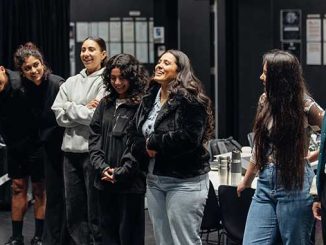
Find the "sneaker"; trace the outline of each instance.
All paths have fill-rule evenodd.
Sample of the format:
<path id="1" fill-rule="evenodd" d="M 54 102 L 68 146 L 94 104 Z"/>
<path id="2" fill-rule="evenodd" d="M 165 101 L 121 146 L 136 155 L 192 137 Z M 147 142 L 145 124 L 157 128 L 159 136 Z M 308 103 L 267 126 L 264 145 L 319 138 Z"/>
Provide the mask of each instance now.
<path id="1" fill-rule="evenodd" d="M 40 237 L 36 236 L 34 236 L 31 241 L 31 245 L 42 245 L 42 239 Z"/>
<path id="2" fill-rule="evenodd" d="M 20 237 L 10 237 L 7 243 L 4 244 L 6 245 L 24 245 L 24 240 L 23 236 L 18 236 Z"/>

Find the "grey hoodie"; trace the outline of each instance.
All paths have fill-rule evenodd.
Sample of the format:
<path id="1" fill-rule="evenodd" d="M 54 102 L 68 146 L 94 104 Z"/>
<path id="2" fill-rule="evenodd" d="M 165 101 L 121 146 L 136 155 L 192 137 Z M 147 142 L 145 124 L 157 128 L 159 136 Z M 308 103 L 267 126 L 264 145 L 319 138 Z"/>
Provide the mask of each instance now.
<path id="1" fill-rule="evenodd" d="M 85 68 L 78 74 L 67 79 L 65 83 L 62 84 L 54 102 L 51 108 L 55 114 L 57 122 L 61 127 L 65 127 L 65 132 L 61 149 L 65 152 L 72 152 L 77 153 L 88 152 L 89 125 L 95 109 L 90 109 L 85 106 L 94 99 L 100 100 L 105 94 L 105 86 L 102 79 L 102 74 L 105 68 L 103 68 L 87 76 Z"/>

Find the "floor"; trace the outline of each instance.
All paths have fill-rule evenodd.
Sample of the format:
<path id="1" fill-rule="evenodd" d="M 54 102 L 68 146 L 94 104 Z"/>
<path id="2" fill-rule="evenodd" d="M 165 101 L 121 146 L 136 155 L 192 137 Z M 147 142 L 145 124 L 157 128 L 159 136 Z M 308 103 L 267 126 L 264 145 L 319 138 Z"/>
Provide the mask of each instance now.
<path id="1" fill-rule="evenodd" d="M 11 226 L 10 211 L 6 210 L 0 209 L 0 245 L 4 244 L 7 240 L 11 234 Z M 25 244 L 29 244 L 30 240 L 31 240 L 34 233 L 34 225 L 33 210 L 33 206 L 30 206 L 26 214 L 24 221 L 23 234 L 24 234 Z M 149 218 L 147 210 L 146 209 L 145 216 L 146 214 L 145 225 L 145 245 L 155 245 L 153 233 L 152 225 Z M 322 245 L 321 230 L 321 226 L 319 221 L 316 225 L 316 230 L 315 245 Z M 212 242 L 217 241 L 217 232 L 213 232 L 215 233 L 211 233 L 209 238 Z M 203 245 L 217 244 L 215 243 L 207 243 L 203 240 Z M 205 234 L 202 239 L 205 240 Z"/>
<path id="2" fill-rule="evenodd" d="M 10 211 L 6 210 L 0 210 L 0 245 L 4 244 L 8 239 L 11 234 L 11 226 Z M 23 233 L 24 237 L 25 244 L 30 244 L 30 240 L 31 240 L 34 234 L 34 225 L 33 210 L 33 206 L 30 206 L 26 214 L 24 221 Z M 152 225 L 149 218 L 147 210 L 146 209 L 145 215 L 146 213 L 145 226 L 145 245 L 155 245 L 153 233 Z M 213 240 L 217 238 L 217 233 L 212 233 L 212 236 L 211 234 L 209 238 Z M 209 243 L 202 243 L 205 244 L 211 244 Z"/>

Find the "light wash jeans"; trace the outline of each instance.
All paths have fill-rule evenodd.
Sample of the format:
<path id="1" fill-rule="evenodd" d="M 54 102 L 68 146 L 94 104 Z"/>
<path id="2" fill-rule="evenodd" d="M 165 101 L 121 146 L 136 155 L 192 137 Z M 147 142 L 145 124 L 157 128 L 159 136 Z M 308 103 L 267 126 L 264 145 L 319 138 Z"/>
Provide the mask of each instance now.
<path id="1" fill-rule="evenodd" d="M 280 175 L 276 173 L 276 166 L 271 163 L 264 168 L 260 173 L 257 183 L 257 188 L 250 207 L 245 228 L 243 245 L 258 244 L 262 244 L 267 245 L 272 244 L 276 244 L 277 234 L 280 234 L 284 245 L 308 245 L 313 243 L 310 241 L 314 220 L 311 207 L 313 201 L 309 192 L 314 174 L 310 166 L 306 163 L 305 170 L 303 190 L 293 191 L 285 191 L 280 182 Z"/>
<path id="2" fill-rule="evenodd" d="M 207 196 L 208 195 L 209 179 L 208 174 L 201 175 L 191 178 L 183 179 L 159 176 L 148 174 L 147 177 L 147 200 L 149 213 L 153 226 L 156 245 L 198 245 L 202 244 L 199 233 Z"/>

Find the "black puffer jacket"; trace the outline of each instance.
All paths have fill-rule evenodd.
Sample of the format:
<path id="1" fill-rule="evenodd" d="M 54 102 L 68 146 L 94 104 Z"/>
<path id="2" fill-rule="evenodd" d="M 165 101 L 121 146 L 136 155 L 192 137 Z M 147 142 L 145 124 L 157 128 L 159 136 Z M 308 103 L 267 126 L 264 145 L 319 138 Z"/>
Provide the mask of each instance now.
<path id="1" fill-rule="evenodd" d="M 154 133 L 148 139 L 148 148 L 157 152 L 153 174 L 161 176 L 166 176 L 180 178 L 189 178 L 207 173 L 210 169 L 208 161 L 209 155 L 207 151 L 203 146 L 203 136 L 206 128 L 207 118 L 205 108 L 194 99 L 190 101 L 185 98 L 179 93 L 163 105 L 156 119 L 154 126 Z M 133 157 L 141 164 L 143 169 L 147 169 L 149 160 L 145 146 L 145 139 L 142 133 L 142 127 L 147 118 L 149 113 L 152 109 L 159 87 L 155 84 L 143 98 L 143 100 L 136 114 L 131 127 L 129 129 L 128 146 Z"/>
<path id="2" fill-rule="evenodd" d="M 134 160 L 132 163 L 133 168 L 128 165 L 131 162 L 121 162 L 121 157 L 125 151 L 127 138 L 126 133 L 126 129 L 133 117 L 139 104 L 129 103 L 120 104 L 116 110 L 116 102 L 106 99 L 108 98 L 103 98 L 97 108 L 93 116 L 90 126 L 89 147 L 91 162 L 96 172 L 95 185 L 96 188 L 114 192 L 137 193 L 145 193 L 145 173 L 138 169 Z M 101 175 L 103 170 L 108 167 L 115 168 L 114 177 L 117 182 L 113 184 L 105 181 L 101 181 Z"/>

